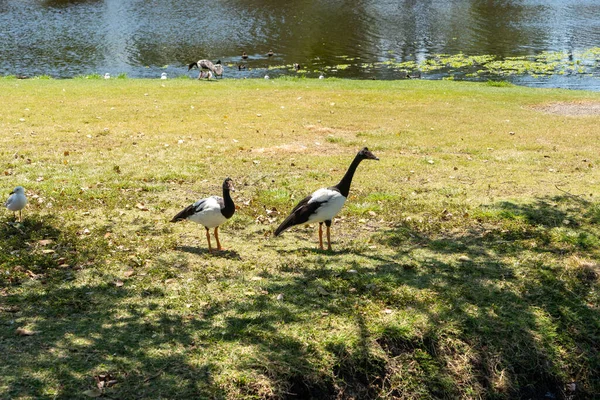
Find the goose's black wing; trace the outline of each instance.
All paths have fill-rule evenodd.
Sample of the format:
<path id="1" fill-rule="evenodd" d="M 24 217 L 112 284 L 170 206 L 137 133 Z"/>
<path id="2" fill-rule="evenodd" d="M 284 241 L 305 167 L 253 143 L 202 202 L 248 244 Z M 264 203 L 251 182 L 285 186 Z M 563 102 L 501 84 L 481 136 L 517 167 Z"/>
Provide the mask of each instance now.
<path id="1" fill-rule="evenodd" d="M 274 232 L 274 236 L 277 236 L 290 227 L 308 222 L 309 217 L 316 212 L 317 209 L 321 206 L 322 202 L 317 201 L 309 202 L 313 197 L 313 195 L 309 195 L 300 201 L 294 208 L 291 213 L 279 226 Z"/>
<path id="2" fill-rule="evenodd" d="M 202 199 L 192 204 L 185 208 L 176 215 L 170 222 L 175 222 L 179 221 L 184 220 L 195 214 L 202 212 L 207 205 L 207 201 L 210 199 Z M 220 203 L 222 204 L 222 198 Z"/>

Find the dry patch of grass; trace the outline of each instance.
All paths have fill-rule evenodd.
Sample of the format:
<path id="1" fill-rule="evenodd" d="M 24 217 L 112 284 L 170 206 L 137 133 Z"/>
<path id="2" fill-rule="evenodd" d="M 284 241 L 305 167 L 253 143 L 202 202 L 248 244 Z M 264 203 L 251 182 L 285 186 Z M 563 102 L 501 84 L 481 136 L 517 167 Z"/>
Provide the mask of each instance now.
<path id="1" fill-rule="evenodd" d="M 567 116 L 591 116 L 600 115 L 600 103 L 590 102 L 578 102 L 574 103 L 554 103 L 543 105 L 539 105 L 532 108 L 546 113 Z"/>

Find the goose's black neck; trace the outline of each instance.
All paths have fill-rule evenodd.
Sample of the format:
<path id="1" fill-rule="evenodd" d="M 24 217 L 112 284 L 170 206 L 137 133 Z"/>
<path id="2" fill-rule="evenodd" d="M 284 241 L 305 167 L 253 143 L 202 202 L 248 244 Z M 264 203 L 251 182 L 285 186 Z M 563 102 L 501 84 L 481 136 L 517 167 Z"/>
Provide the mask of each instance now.
<path id="1" fill-rule="evenodd" d="M 347 198 L 349 193 L 351 183 L 355 172 L 358 166 L 363 158 L 359 155 L 357 155 L 352 162 L 347 171 L 339 183 L 333 187 L 338 189 L 343 196 Z"/>
<path id="2" fill-rule="evenodd" d="M 224 186 L 223 191 L 224 206 L 221 210 L 222 215 L 228 218 L 232 217 L 235 211 L 235 206 L 233 201 L 230 195 L 230 189 L 225 187 Z"/>

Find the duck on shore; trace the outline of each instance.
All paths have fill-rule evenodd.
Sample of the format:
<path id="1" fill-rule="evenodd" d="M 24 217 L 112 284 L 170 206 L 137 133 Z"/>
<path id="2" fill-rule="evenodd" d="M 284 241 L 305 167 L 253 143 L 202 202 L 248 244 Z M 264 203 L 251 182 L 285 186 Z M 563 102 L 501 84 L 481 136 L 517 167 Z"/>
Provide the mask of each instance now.
<path id="1" fill-rule="evenodd" d="M 222 78 L 223 72 L 223 67 L 220 60 L 213 64 L 210 60 L 203 59 L 196 62 L 193 62 L 188 65 L 188 72 L 194 68 L 198 68 L 200 72 L 198 78 L 200 79 L 204 76 L 205 72 L 207 77 L 209 80 L 213 75 L 216 77 L 221 76 Z"/>

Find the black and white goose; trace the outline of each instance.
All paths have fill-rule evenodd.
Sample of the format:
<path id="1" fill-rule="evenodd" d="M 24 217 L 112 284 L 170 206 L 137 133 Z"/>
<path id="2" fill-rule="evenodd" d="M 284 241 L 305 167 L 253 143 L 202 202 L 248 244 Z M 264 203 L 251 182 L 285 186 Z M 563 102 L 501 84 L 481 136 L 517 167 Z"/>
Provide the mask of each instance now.
<path id="1" fill-rule="evenodd" d="M 359 151 L 349 167 L 346 173 L 338 184 L 332 187 L 319 189 L 299 202 L 294 208 L 291 213 L 279 226 L 274 232 L 274 236 L 278 236 L 287 229 L 296 225 L 313 222 L 319 222 L 319 248 L 323 250 L 322 229 L 322 225 L 324 221 L 327 228 L 327 234 L 328 250 L 331 250 L 330 227 L 333 219 L 339 212 L 342 208 L 348 196 L 352 180 L 356 169 L 362 160 L 368 159 L 375 160 L 380 160 L 366 147 Z"/>
<path id="2" fill-rule="evenodd" d="M 188 65 L 188 72 L 194 67 L 199 69 L 200 71 L 198 78 L 199 79 L 203 78 L 205 71 L 209 80 L 213 73 L 217 77 L 223 75 L 223 67 L 219 59 L 214 65 L 211 61 L 203 59 L 196 62 L 193 62 Z"/>
<path id="3" fill-rule="evenodd" d="M 230 191 L 235 191 L 231 178 L 226 178 L 223 183 L 222 187 L 223 191 L 223 197 L 213 196 L 201 199 L 185 208 L 174 217 L 170 222 L 177 222 L 183 220 L 190 220 L 204 226 L 206 230 L 206 236 L 208 243 L 209 252 L 212 252 L 211 242 L 209 229 L 214 228 L 214 234 L 217 244 L 217 250 L 222 250 L 218 235 L 218 227 L 228 219 L 232 217 L 235 212 L 235 205 L 230 195 Z"/>

